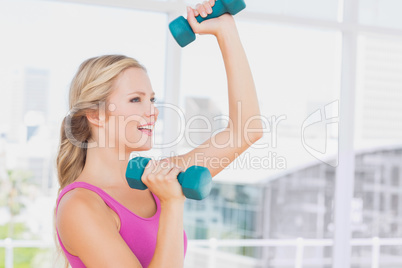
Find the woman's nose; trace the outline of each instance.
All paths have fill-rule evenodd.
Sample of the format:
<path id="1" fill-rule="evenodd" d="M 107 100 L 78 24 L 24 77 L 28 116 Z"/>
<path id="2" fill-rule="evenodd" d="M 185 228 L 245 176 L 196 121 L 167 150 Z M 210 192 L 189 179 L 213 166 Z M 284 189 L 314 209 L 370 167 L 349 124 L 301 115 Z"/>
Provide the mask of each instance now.
<path id="1" fill-rule="evenodd" d="M 147 111 L 145 113 L 146 116 L 149 117 L 153 116 L 156 117 L 159 111 L 158 110 L 154 105 L 151 105 L 149 109 L 147 109 Z"/>

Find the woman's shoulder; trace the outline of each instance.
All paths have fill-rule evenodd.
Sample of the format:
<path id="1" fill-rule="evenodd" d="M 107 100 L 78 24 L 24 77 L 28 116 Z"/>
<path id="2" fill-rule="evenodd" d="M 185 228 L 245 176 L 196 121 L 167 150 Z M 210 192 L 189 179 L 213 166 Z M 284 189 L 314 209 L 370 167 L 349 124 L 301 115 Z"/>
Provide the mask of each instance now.
<path id="1" fill-rule="evenodd" d="M 71 216 L 75 216 L 74 218 L 81 214 L 85 217 L 85 215 L 91 216 L 93 214 L 100 214 L 101 217 L 105 211 L 104 216 L 110 215 L 106 213 L 108 211 L 108 207 L 100 195 L 92 190 L 87 188 L 77 187 L 76 188 L 70 189 L 66 192 L 62 194 L 58 203 L 57 216 L 63 217 L 64 214 Z"/>
<path id="2" fill-rule="evenodd" d="M 84 236 L 92 236 L 90 233 L 97 232 L 97 228 L 116 230 L 116 223 L 113 217 L 111 217 L 108 207 L 98 194 L 88 189 L 82 188 L 74 188 L 65 193 L 60 200 L 58 205 L 56 217 L 56 224 L 58 232 L 63 244 L 70 253 L 74 255 L 74 248 L 76 248 L 76 243 L 83 239 Z"/>
<path id="3" fill-rule="evenodd" d="M 84 219 L 91 217 L 108 217 L 111 215 L 108 213 L 108 207 L 103 200 L 97 193 L 85 188 L 74 188 L 65 193 L 64 194 L 59 201 L 57 211 L 57 223 L 60 223 L 60 221 L 68 221 L 71 225 L 71 221 L 77 222 L 77 224 L 85 223 Z"/>
<path id="4" fill-rule="evenodd" d="M 101 208 L 105 208 L 107 207 L 103 199 L 103 190 L 97 186 L 85 181 L 78 179 L 63 188 L 59 194 L 57 202 L 58 209 L 65 209 L 70 207 L 74 208 L 78 206 L 85 210 L 86 209 L 90 209 L 94 206 L 97 206 Z"/>
<path id="5" fill-rule="evenodd" d="M 89 206 L 95 205 L 98 203 L 100 204 L 102 201 L 101 197 L 96 193 L 90 190 L 91 189 L 77 187 L 77 188 L 70 189 L 66 192 L 65 193 L 61 192 L 62 196 L 60 198 L 58 206 L 58 211 L 61 209 L 75 208 L 80 207 L 84 209 L 87 209 L 91 207 Z"/>

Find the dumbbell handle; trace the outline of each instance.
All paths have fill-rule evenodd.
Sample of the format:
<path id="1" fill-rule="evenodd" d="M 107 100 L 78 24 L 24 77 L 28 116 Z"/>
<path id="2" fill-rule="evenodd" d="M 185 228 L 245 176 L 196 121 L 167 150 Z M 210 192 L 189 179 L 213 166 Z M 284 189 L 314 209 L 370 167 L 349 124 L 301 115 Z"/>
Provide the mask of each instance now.
<path id="1" fill-rule="evenodd" d="M 147 187 L 141 180 L 142 175 L 146 166 L 151 159 L 151 158 L 140 157 L 135 159 L 133 159 L 129 161 L 128 166 L 126 170 L 126 178 L 129 185 L 132 188 L 140 190 L 144 190 L 148 188 Z M 180 172 L 177 177 L 179 184 L 182 185 L 184 174 L 183 172 Z"/>

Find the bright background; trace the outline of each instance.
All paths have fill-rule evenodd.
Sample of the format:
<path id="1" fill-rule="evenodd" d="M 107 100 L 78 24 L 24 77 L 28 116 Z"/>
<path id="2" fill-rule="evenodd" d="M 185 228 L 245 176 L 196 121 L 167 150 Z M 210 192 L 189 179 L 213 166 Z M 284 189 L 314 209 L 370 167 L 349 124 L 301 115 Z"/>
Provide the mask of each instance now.
<path id="1" fill-rule="evenodd" d="M 204 201 L 186 201 L 185 228 L 190 241 L 185 267 L 402 267 L 402 107 L 402 2 L 395 0 L 338 1 L 334 0 L 246 0 L 247 8 L 234 17 L 254 76 L 262 115 L 267 123 L 265 136 L 257 143 L 265 148 L 251 148 L 217 176 L 211 196 Z M 81 62 L 88 58 L 104 54 L 123 54 L 136 58 L 147 68 L 159 105 L 172 104 L 180 107 L 185 116 L 185 122 L 176 114 L 162 108 L 160 119 L 156 127 L 155 146 L 176 140 L 179 127 L 206 129 L 205 123 L 186 124 L 193 116 L 204 115 L 212 126 L 210 133 L 195 133 L 167 148 L 156 147 L 139 155 L 157 157 L 187 152 L 226 124 L 215 117 L 228 115 L 228 96 L 224 66 L 216 40 L 210 36 L 198 36 L 196 41 L 184 48 L 178 47 L 168 31 L 168 23 L 179 15 L 184 15 L 186 4 L 195 5 L 196 1 L 84 0 L 47 1 L 41 0 L 0 0 L 0 267 L 50 267 L 61 265 L 55 260 L 52 215 L 58 189 L 55 165 L 61 120 L 68 113 L 68 91 L 71 80 Z"/>

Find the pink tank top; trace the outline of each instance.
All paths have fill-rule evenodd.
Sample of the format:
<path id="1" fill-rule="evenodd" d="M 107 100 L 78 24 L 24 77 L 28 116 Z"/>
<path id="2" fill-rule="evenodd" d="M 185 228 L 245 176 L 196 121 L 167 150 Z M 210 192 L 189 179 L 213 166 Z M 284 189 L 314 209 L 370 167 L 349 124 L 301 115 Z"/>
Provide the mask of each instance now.
<path id="1" fill-rule="evenodd" d="M 120 229 L 119 233 L 124 240 L 135 255 L 143 267 L 148 267 L 149 264 L 154 254 L 156 244 L 160 213 L 161 211 L 160 202 L 156 195 L 153 194 L 157 207 L 156 214 L 149 218 L 143 218 L 135 214 L 128 209 L 104 191 L 96 186 L 83 182 L 73 182 L 61 191 L 57 200 L 56 213 L 61 198 L 69 191 L 76 188 L 83 188 L 88 189 L 98 194 L 111 209 L 116 212 L 120 219 Z M 56 228 L 57 235 L 60 245 L 66 256 L 72 268 L 86 268 L 80 258 L 69 253 L 62 244 L 60 237 Z M 185 231 L 184 233 L 184 255 L 186 254 L 187 246 L 187 239 Z"/>

